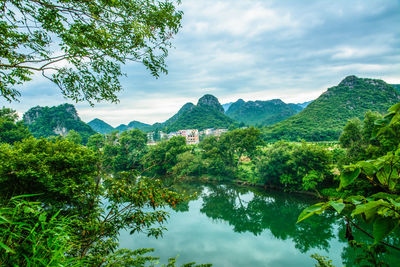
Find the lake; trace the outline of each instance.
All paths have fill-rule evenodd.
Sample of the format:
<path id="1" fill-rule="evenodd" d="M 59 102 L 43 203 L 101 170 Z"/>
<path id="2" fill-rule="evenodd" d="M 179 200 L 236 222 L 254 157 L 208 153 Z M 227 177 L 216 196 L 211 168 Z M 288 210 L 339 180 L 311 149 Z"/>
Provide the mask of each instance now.
<path id="1" fill-rule="evenodd" d="M 315 253 L 328 257 L 335 266 L 354 266 L 354 260 L 359 252 L 348 246 L 347 242 L 344 238 L 345 228 L 338 217 L 332 213 L 325 213 L 319 216 L 314 216 L 304 222 L 296 224 L 297 218 L 304 208 L 319 201 L 312 198 L 299 195 L 273 191 L 269 192 L 260 189 L 231 185 L 197 185 L 181 184 L 176 190 L 189 193 L 198 192 L 197 198 L 172 209 L 167 209 L 170 213 L 170 218 L 164 226 L 168 229 L 160 239 L 148 238 L 145 234 L 137 233 L 130 236 L 128 231 L 121 232 L 120 239 L 120 247 L 133 249 L 144 248 L 156 248 L 152 255 L 160 257 L 160 263 L 167 263 L 168 258 L 178 256 L 178 264 L 195 261 L 197 263 L 211 263 L 215 266 L 272 266 L 276 267 L 303 266 L 314 266 L 316 261 L 309 256 Z M 396 262 L 396 258 L 389 260 Z"/>

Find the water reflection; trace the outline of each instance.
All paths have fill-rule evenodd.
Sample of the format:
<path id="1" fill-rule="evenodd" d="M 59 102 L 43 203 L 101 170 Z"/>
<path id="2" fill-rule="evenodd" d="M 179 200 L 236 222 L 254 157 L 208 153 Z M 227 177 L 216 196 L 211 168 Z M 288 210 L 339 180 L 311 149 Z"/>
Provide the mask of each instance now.
<path id="1" fill-rule="evenodd" d="M 209 185 L 181 184 L 175 187 L 177 191 L 189 194 L 198 193 L 196 198 L 171 210 L 171 218 L 166 226 L 168 230 L 162 239 L 151 239 L 141 235 L 129 236 L 127 232 L 121 234 L 121 241 L 122 247 L 135 248 L 147 247 L 156 249 L 155 255 L 160 256 L 163 263 L 171 256 L 181 255 L 177 263 L 195 261 L 201 263 L 212 263 L 216 266 L 314 266 L 315 262 L 309 255 L 316 253 L 329 256 L 336 266 L 356 266 L 355 259 L 358 251 L 348 247 L 343 230 L 338 223 L 338 218 L 332 213 L 325 213 L 321 216 L 314 216 L 304 222 L 296 224 L 297 217 L 305 207 L 315 203 L 314 199 L 298 195 L 292 195 L 280 192 L 267 192 L 253 188 L 240 187 L 229 185 Z"/>
<path id="2" fill-rule="evenodd" d="M 329 240 L 334 237 L 334 231 L 333 226 L 336 219 L 333 214 L 327 213 L 319 217 L 314 217 L 303 223 L 296 224 L 297 218 L 301 211 L 311 203 L 311 200 L 299 196 L 293 197 L 277 192 L 262 193 L 248 188 L 240 188 L 223 185 L 209 186 L 207 192 L 202 195 L 203 204 L 200 211 L 215 220 L 223 220 L 227 222 L 232 226 L 234 231 L 239 233 L 246 232 L 250 232 L 255 235 L 259 235 L 268 228 L 274 237 L 283 240 L 291 239 L 295 242 L 295 247 L 304 253 L 313 248 L 323 249 L 328 251 L 329 247 Z"/>

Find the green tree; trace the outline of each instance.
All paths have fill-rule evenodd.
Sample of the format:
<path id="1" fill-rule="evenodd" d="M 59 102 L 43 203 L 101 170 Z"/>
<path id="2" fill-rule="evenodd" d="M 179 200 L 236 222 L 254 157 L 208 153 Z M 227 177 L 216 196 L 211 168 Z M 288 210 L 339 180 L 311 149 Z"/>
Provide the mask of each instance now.
<path id="1" fill-rule="evenodd" d="M 80 144 L 82 143 L 82 139 L 81 135 L 77 132 L 73 130 L 72 131 L 71 129 L 65 137 L 66 140 L 72 142 L 76 144 Z"/>
<path id="2" fill-rule="evenodd" d="M 30 80 L 34 73 L 39 73 L 59 86 L 63 95 L 76 101 L 96 101 L 105 100 L 117 102 L 116 92 L 121 90 L 119 79 L 122 74 L 120 65 L 130 61 L 141 62 L 154 76 L 158 77 L 160 73 L 166 73 L 165 57 L 171 44 L 172 36 L 177 33 L 181 25 L 182 12 L 176 10 L 175 1 L 132 0 L 128 1 L 122 0 L 106 1 L 102 0 L 90 1 L 64 0 L 12 0 L 3 2 L 0 14 L 0 25 L 1 39 L 0 54 L 1 60 L 0 93 L 7 101 L 17 100 L 20 95 L 15 86 Z"/>
<path id="3" fill-rule="evenodd" d="M 18 121 L 18 115 L 15 110 L 8 108 L 3 107 L 0 111 L 0 143 L 7 143 L 11 144 L 17 141 L 21 141 L 22 139 L 27 138 L 31 136 L 31 134 L 28 129 L 23 123 L 22 121 Z"/>
<path id="4" fill-rule="evenodd" d="M 156 237 L 161 236 L 163 228 L 161 224 L 167 220 L 167 212 L 156 209 L 167 205 L 174 207 L 182 201 L 182 197 L 164 187 L 160 180 L 143 177 L 137 178 L 133 173 L 123 172 L 117 176 L 111 177 L 98 168 L 99 154 L 83 146 L 60 139 L 53 141 L 30 138 L 12 145 L 0 144 L 0 203 L 2 207 L 8 205 L 13 197 L 23 194 L 28 194 L 27 198 L 35 203 L 35 208 L 27 205 L 21 209 L 15 209 L 11 212 L 19 212 L 18 219 L 15 223 L 10 222 L 8 215 L 0 217 L 0 232 L 7 235 L 0 237 L 0 258 L 9 249 L 19 252 L 17 262 L 23 262 L 23 255 L 32 255 L 32 243 L 38 244 L 38 253 L 43 250 L 48 253 L 34 254 L 43 262 L 53 255 L 42 242 L 49 241 L 59 242 L 49 247 L 56 249 L 60 246 L 59 253 L 64 253 L 85 261 L 88 265 L 113 264 L 138 260 L 155 259 L 147 257 L 139 259 L 143 253 L 151 250 L 134 251 L 118 250 L 118 236 L 121 229 L 131 229 L 131 233 L 140 231 Z M 56 225 L 46 223 L 59 216 L 65 218 L 66 224 Z M 0 210 L 0 216 L 10 211 Z M 71 231 L 67 231 L 65 227 L 71 227 Z M 26 239 L 27 230 L 31 233 Z M 56 236 L 57 231 L 62 231 Z"/>
<path id="5" fill-rule="evenodd" d="M 339 189 L 346 188 L 351 185 L 359 186 L 360 183 L 370 183 L 371 190 L 365 191 L 363 195 L 353 195 L 335 200 L 319 203 L 307 208 L 299 215 L 298 222 L 300 222 L 315 214 L 320 214 L 329 209 L 333 209 L 343 217 L 347 228 L 346 237 L 351 244 L 356 247 L 363 247 L 368 254 L 365 259 L 370 263 L 377 263 L 378 254 L 387 252 L 384 248 L 382 251 L 382 244 L 393 249 L 400 250 L 400 247 L 394 245 L 398 240 L 398 236 L 391 238 L 387 237 L 400 225 L 400 151 L 397 128 L 400 122 L 400 102 L 389 109 L 389 112 L 379 123 L 378 131 L 375 137 L 379 140 L 385 140 L 385 145 L 392 144 L 391 151 L 377 158 L 359 161 L 347 166 L 340 176 L 340 184 Z M 373 243 L 369 242 L 368 246 L 354 240 L 352 229 L 358 230 L 367 236 L 373 239 Z M 372 234 L 363 228 L 357 223 L 357 219 L 364 221 L 367 224 L 372 224 Z M 390 137 L 395 139 L 390 141 Z"/>
<path id="6" fill-rule="evenodd" d="M 166 176 L 172 173 L 174 167 L 178 162 L 178 156 L 183 153 L 191 149 L 186 145 L 186 141 L 185 137 L 180 136 L 176 136 L 167 141 L 163 141 L 156 145 L 152 146 L 147 154 L 143 158 L 145 170 L 145 174 L 152 176 L 159 177 Z"/>
<path id="7" fill-rule="evenodd" d="M 141 171 L 143 167 L 142 158 L 146 154 L 147 150 L 147 135 L 143 132 L 134 128 L 133 130 L 124 131 L 123 133 L 114 132 L 106 136 L 105 144 L 103 148 L 104 155 L 104 159 L 103 159 L 105 167 L 114 172 L 125 171 L 129 171 L 134 170 Z"/>

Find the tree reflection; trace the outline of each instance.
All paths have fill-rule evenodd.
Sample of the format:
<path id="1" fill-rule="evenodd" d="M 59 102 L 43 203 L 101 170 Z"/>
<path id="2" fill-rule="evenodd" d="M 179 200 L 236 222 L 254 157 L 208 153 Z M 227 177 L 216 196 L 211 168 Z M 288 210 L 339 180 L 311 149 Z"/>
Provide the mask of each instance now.
<path id="1" fill-rule="evenodd" d="M 306 222 L 302 223 L 296 224 L 297 218 L 301 211 L 310 204 L 310 200 L 304 199 L 300 202 L 301 197 L 291 197 L 286 194 L 272 192 L 259 194 L 256 190 L 240 187 L 241 188 L 224 185 L 208 186 L 208 192 L 203 195 L 203 205 L 200 211 L 215 220 L 222 220 L 227 222 L 232 226 L 234 231 L 239 233 L 246 232 L 250 232 L 255 235 L 259 235 L 264 231 L 268 229 L 272 234 L 276 238 L 284 240 L 291 238 L 295 243 L 296 248 L 303 253 L 312 248 L 329 250 L 329 239 L 334 238 L 333 226 L 336 219 L 333 214 L 326 213 L 322 216 L 313 218 Z"/>

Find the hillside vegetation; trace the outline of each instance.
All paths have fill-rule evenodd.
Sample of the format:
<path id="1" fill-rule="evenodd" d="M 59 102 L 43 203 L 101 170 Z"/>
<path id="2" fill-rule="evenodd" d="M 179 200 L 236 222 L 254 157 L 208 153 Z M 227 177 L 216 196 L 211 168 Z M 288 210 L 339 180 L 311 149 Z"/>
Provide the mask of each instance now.
<path id="1" fill-rule="evenodd" d="M 381 80 L 364 78 L 359 78 L 355 76 L 348 76 L 336 86 L 330 88 L 310 104 L 301 112 L 283 121 L 266 127 L 263 130 L 266 141 L 275 141 L 283 139 L 293 141 L 303 140 L 312 141 L 337 140 L 344 127 L 345 123 L 350 119 L 355 117 L 362 118 L 366 111 L 370 110 L 382 113 L 386 112 L 389 107 L 400 101 L 400 93 L 395 90 L 395 88 Z"/>
<path id="2" fill-rule="evenodd" d="M 96 118 L 91 121 L 87 123 L 93 130 L 99 133 L 103 134 L 107 134 L 115 130 L 112 126 L 102 120 Z"/>
<path id="3" fill-rule="evenodd" d="M 78 132 L 81 136 L 84 143 L 86 144 L 88 137 L 96 133 L 92 128 L 80 119 L 74 106 L 70 104 L 64 104 L 59 106 L 49 107 L 43 107 L 37 106 L 27 111 L 23 116 L 23 120 L 31 132 L 36 137 L 47 137 L 60 135 L 65 136 L 72 130 Z"/>
<path id="4" fill-rule="evenodd" d="M 216 97 L 211 95 L 205 95 L 199 100 L 196 106 L 191 103 L 187 103 L 180 109 L 178 113 L 161 125 L 166 128 L 168 132 L 176 131 L 182 129 L 195 129 L 202 130 L 208 128 L 227 128 L 231 125 L 235 123 L 235 121 L 224 114 L 224 110 L 222 106 Z"/>
<path id="5" fill-rule="evenodd" d="M 303 108 L 301 106 L 294 104 L 285 104 L 281 99 L 276 99 L 265 101 L 249 101 L 245 102 L 244 100 L 240 99 L 232 104 L 226 112 L 226 115 L 233 119 L 246 124 L 247 125 L 270 125 L 281 121 L 300 112 Z"/>

